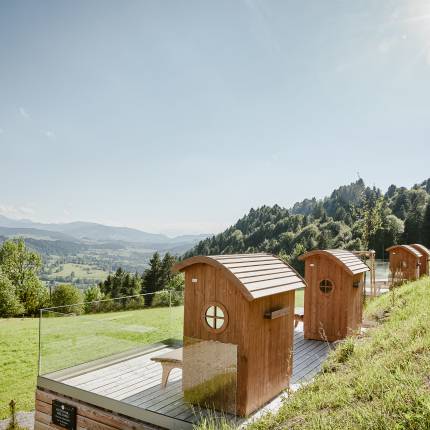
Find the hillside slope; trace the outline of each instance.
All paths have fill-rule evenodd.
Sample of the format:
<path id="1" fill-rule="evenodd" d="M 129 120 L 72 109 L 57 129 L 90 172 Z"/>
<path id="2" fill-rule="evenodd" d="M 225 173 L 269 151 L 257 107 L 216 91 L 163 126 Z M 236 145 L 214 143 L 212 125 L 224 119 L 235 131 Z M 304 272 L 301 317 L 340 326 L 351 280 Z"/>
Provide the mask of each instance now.
<path id="1" fill-rule="evenodd" d="M 324 367 L 324 371 L 310 384 L 300 389 L 287 400 L 277 414 L 269 415 L 250 426 L 251 430 L 262 430 L 286 428 L 293 430 L 298 429 L 337 429 L 341 430 L 358 429 L 430 429 L 430 277 L 398 288 L 394 296 L 394 306 L 391 293 L 376 299 L 367 306 L 366 312 L 367 318 L 377 321 L 378 325 L 370 330 L 361 338 L 349 339 L 342 343 L 330 356 Z"/>
<path id="2" fill-rule="evenodd" d="M 321 200 L 307 199 L 295 204 L 290 210 L 277 205 L 253 209 L 225 231 L 200 242 L 183 256 L 253 252 L 267 252 L 275 254 L 283 253 L 290 262 L 300 270 L 296 257 L 307 250 L 318 248 L 344 248 L 353 250 L 366 249 L 375 249 L 379 259 L 385 256 L 385 249 L 395 243 L 423 243 L 430 246 L 430 179 L 417 184 L 410 189 L 391 185 L 385 194 L 380 190 L 368 187 L 360 180 L 334 190 L 330 196 Z"/>

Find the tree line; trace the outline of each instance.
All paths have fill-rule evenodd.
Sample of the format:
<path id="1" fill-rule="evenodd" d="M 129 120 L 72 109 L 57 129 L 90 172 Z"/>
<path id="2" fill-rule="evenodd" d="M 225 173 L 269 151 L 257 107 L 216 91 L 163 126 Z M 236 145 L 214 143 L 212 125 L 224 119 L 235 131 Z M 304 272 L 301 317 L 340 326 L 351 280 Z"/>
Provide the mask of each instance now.
<path id="1" fill-rule="evenodd" d="M 182 274 L 174 274 L 171 269 L 176 262 L 176 257 L 167 252 L 162 259 L 159 253 L 155 252 L 149 262 L 149 266 L 142 274 L 136 273 L 132 274 L 123 270 L 122 268 L 118 268 L 114 274 L 108 276 L 106 280 L 102 282 L 96 287 L 104 297 L 115 298 L 140 294 L 145 294 L 145 303 L 151 307 L 156 296 L 153 294 L 161 291 L 180 292 L 183 290 L 184 282 Z"/>
<path id="2" fill-rule="evenodd" d="M 87 289 L 83 292 L 72 284 L 63 284 L 55 286 L 52 290 L 47 288 L 40 280 L 38 276 L 43 262 L 39 254 L 27 248 L 23 239 L 4 241 L 0 249 L 0 317 L 29 316 L 36 316 L 41 308 L 63 306 L 59 311 L 65 313 L 78 313 L 96 311 L 108 311 L 126 307 L 157 306 L 177 305 L 181 303 L 184 283 L 183 274 L 172 274 L 172 266 L 176 263 L 176 258 L 167 252 L 162 259 L 159 253 L 155 252 L 150 260 L 148 268 L 141 274 L 126 272 L 120 267 L 104 281 Z M 108 299 L 116 299 L 127 296 L 139 296 L 127 301 L 121 300 L 116 301 Z M 83 304 L 83 302 L 103 301 L 98 305 Z"/>
<path id="3" fill-rule="evenodd" d="M 387 258 L 386 248 L 394 244 L 413 243 L 421 243 L 430 247 L 430 179 L 415 185 L 410 189 L 391 185 L 385 193 L 374 187 L 367 187 L 362 179 L 348 185 L 340 187 L 332 192 L 330 196 L 321 200 L 307 199 L 295 204 L 290 210 L 277 205 L 260 207 L 252 210 L 223 232 L 201 241 L 192 249 L 184 254 L 184 258 L 197 255 L 261 252 L 266 252 L 279 255 L 300 271 L 304 269 L 297 257 L 307 251 L 317 249 L 341 248 L 352 250 L 361 250 L 374 249 L 378 258 Z"/>

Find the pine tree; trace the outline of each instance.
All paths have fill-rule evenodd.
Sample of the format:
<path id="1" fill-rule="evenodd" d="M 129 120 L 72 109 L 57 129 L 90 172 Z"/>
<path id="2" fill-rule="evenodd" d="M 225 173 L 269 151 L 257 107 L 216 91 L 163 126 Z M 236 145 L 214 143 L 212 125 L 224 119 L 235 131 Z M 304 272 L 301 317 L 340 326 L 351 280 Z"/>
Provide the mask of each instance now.
<path id="1" fill-rule="evenodd" d="M 152 304 L 153 297 L 154 293 L 163 289 L 162 261 L 161 261 L 159 253 L 155 252 L 149 262 L 149 268 L 145 270 L 142 278 L 143 284 L 143 292 L 147 294 L 145 297 L 145 304 L 149 306 Z"/>
<path id="2" fill-rule="evenodd" d="M 125 275 L 125 273 L 122 268 L 118 268 L 113 277 L 112 278 L 112 282 L 110 290 L 110 294 L 111 298 L 117 298 L 121 296 L 121 287 L 123 282 L 123 278 Z"/>
<path id="3" fill-rule="evenodd" d="M 168 284 L 172 278 L 173 277 L 172 268 L 176 261 L 176 258 L 169 253 L 167 252 L 164 256 L 162 261 L 161 264 L 161 279 L 162 289 L 165 289 Z"/>
<path id="4" fill-rule="evenodd" d="M 404 242 L 408 244 L 413 243 L 421 243 L 421 237 L 423 222 L 423 214 L 419 207 L 415 206 L 413 208 L 405 219 Z"/>
<path id="5" fill-rule="evenodd" d="M 430 202 L 429 202 L 426 207 L 425 211 L 424 212 L 422 224 L 421 229 L 421 238 L 422 242 L 425 246 L 430 247 Z"/>

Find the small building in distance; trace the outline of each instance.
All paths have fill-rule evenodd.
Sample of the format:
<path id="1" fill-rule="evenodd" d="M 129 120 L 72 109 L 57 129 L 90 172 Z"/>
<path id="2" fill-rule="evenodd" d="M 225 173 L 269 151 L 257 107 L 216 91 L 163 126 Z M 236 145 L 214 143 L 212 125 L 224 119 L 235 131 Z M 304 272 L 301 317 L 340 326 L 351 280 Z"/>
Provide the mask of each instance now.
<path id="1" fill-rule="evenodd" d="M 362 260 L 349 251 L 335 249 L 333 250 L 316 250 L 305 253 L 298 258 L 305 261 L 305 281 L 307 285 L 304 297 L 304 338 L 309 339 L 333 341 L 342 339 L 351 333 L 360 329 L 362 321 L 362 309 L 364 289 L 364 275 L 370 269 Z"/>
<path id="2" fill-rule="evenodd" d="M 394 284 L 400 283 L 404 281 L 412 281 L 418 279 L 420 276 L 420 267 L 422 256 L 421 252 L 417 250 L 414 246 L 408 245 L 394 245 L 386 249 L 389 254 L 389 266 L 391 274 L 391 283 Z"/>
<path id="3" fill-rule="evenodd" d="M 185 399 L 192 403 L 205 404 L 203 391 L 207 391 L 208 401 L 216 409 L 245 416 L 256 410 L 288 387 L 292 368 L 295 290 L 306 287 L 303 279 L 289 266 L 278 258 L 268 254 L 247 254 L 191 257 L 177 264 L 173 270 L 185 272 L 184 313 L 183 390 Z M 231 371 L 227 376 L 227 369 L 233 369 L 236 379 Z"/>
<path id="4" fill-rule="evenodd" d="M 411 246 L 419 252 L 422 256 L 420 261 L 419 274 L 421 276 L 430 274 L 429 269 L 430 254 L 430 250 L 428 248 L 421 244 L 412 244 L 409 246 Z"/>

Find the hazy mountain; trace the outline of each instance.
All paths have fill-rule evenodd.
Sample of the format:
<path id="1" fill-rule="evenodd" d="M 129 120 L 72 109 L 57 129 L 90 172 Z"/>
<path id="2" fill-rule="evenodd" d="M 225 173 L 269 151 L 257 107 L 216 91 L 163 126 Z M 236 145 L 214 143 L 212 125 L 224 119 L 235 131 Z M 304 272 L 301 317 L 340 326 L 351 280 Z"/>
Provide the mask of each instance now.
<path id="1" fill-rule="evenodd" d="M 8 237 L 21 235 L 27 237 L 39 238 L 57 240 L 70 240 L 103 242 L 112 241 L 121 241 L 123 242 L 145 244 L 149 247 L 185 247 L 189 244 L 190 246 L 209 236 L 208 234 L 188 235 L 184 235 L 171 238 L 165 235 L 145 232 L 140 230 L 126 227 L 118 227 L 88 222 L 54 223 L 37 223 L 27 219 L 16 220 L 0 215 L 0 234 Z M 9 230 L 1 230 L 1 228 L 6 228 Z"/>
<path id="2" fill-rule="evenodd" d="M 14 237 L 21 237 L 37 239 L 48 240 L 52 241 L 57 240 L 76 242 L 76 239 L 71 236 L 58 232 L 52 231 L 33 228 L 13 227 L 4 227 L 0 226 L 0 235 L 7 238 Z"/>

